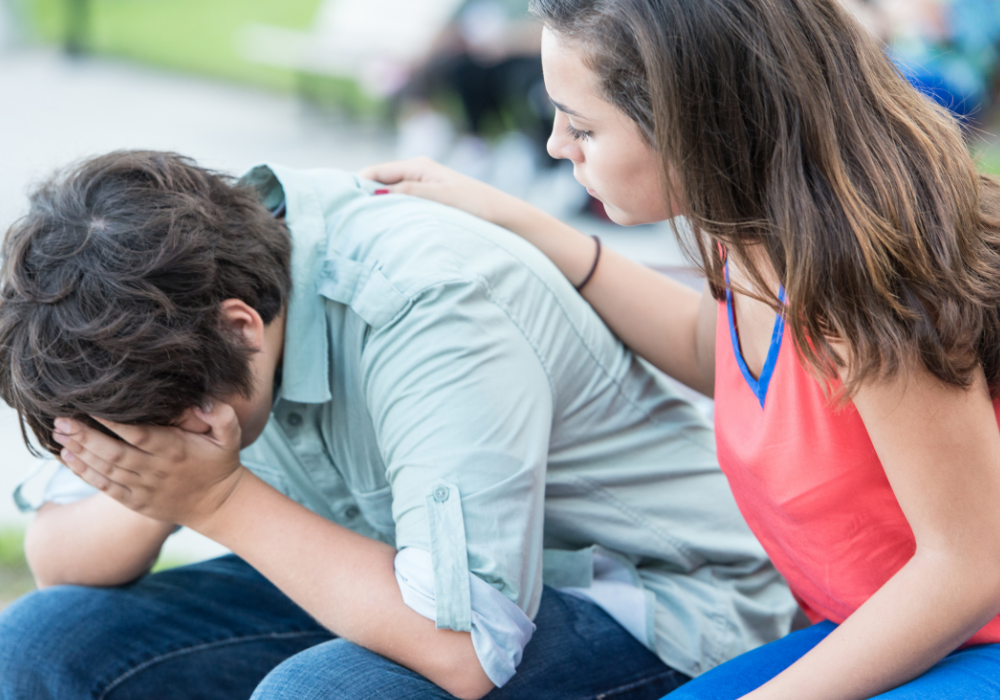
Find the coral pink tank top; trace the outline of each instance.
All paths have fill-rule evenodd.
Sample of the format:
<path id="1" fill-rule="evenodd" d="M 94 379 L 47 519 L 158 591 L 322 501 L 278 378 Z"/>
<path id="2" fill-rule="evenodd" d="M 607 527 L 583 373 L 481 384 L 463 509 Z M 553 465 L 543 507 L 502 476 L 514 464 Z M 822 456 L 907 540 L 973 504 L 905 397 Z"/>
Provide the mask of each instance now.
<path id="1" fill-rule="evenodd" d="M 779 571 L 784 575 L 801 607 L 813 622 L 825 619 L 839 624 L 856 610 L 912 557 L 916 541 L 895 497 L 857 409 L 850 402 L 840 409 L 830 406 L 818 382 L 801 364 L 782 318 L 777 318 L 765 364 L 757 380 L 750 373 L 741 354 L 730 298 L 719 306 L 716 346 L 715 421 L 718 457 L 742 514 Z M 996 617 L 969 640 L 971 644 L 1000 642 L 1000 616 Z"/>

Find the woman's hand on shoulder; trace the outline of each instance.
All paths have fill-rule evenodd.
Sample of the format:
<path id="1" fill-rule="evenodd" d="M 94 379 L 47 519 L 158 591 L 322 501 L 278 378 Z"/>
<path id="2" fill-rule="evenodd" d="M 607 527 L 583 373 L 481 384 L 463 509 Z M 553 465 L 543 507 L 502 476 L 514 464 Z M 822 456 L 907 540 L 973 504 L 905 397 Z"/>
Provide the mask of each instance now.
<path id="1" fill-rule="evenodd" d="M 360 177 L 384 184 L 389 193 L 413 195 L 459 209 L 478 217 L 502 225 L 505 202 L 514 198 L 497 189 L 473 178 L 457 172 L 426 157 L 419 157 L 413 159 L 389 162 L 367 167 L 358 173 Z"/>

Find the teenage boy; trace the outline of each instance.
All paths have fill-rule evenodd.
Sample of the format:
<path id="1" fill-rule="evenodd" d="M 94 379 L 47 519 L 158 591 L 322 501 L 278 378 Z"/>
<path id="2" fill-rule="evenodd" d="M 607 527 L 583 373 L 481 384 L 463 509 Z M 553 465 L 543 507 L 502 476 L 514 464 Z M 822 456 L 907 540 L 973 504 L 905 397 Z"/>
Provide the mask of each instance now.
<path id="1" fill-rule="evenodd" d="M 121 152 L 90 160 L 43 186 L 33 195 L 30 212 L 8 232 L 0 300 L 0 390 L 43 445 L 94 489 L 82 500 L 51 494 L 27 534 L 28 557 L 41 584 L 88 584 L 50 587 L 24 598 L 0 616 L 0 698 L 45 698 L 445 698 L 658 697 L 687 679 L 788 630 L 795 603 L 743 522 L 715 462 L 711 430 L 695 411 L 621 345 L 543 255 L 501 229 L 445 207 L 402 196 L 372 196 L 372 185 L 343 172 L 258 167 L 237 184 L 171 153 Z M 178 523 L 218 541 L 239 555 L 140 578 Z"/>

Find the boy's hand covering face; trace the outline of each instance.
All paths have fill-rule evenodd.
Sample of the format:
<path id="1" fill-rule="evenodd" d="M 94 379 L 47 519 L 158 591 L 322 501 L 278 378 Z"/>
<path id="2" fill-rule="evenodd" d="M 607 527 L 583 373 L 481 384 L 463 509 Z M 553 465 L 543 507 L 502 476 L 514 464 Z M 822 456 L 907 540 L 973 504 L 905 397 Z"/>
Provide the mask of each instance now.
<path id="1" fill-rule="evenodd" d="M 64 464 L 85 481 L 133 510 L 154 519 L 188 526 L 194 529 L 211 518 L 235 491 L 246 472 L 240 462 L 241 429 L 234 410 L 228 404 L 216 403 L 210 412 L 195 408 L 183 425 L 190 428 L 202 421 L 207 428 L 202 432 L 176 427 L 126 425 L 97 419 L 122 440 L 117 440 L 77 421 L 64 418 L 57 419 L 53 438 L 64 446 L 60 456 Z"/>

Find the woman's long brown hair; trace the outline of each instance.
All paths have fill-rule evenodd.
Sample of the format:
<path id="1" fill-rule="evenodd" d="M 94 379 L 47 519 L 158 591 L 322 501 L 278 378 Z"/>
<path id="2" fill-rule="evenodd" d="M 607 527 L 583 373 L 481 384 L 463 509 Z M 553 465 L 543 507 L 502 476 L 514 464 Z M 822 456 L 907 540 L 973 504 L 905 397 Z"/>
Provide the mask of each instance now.
<path id="1" fill-rule="evenodd" d="M 848 397 L 865 381 L 892 377 L 920 364 L 945 383 L 968 387 L 981 364 L 995 396 L 1000 385 L 1000 183 L 977 173 L 955 118 L 910 87 L 874 40 L 836 0 L 532 0 L 532 10 L 553 32 L 579 43 L 601 83 L 607 99 L 632 118 L 662 157 L 665 179 L 679 188 L 694 235 L 685 240 L 720 299 L 725 286 L 721 247 L 740 264 L 750 281 L 748 292 L 782 309 L 769 280 L 768 265 L 786 289 L 786 317 L 802 359 L 818 377 L 833 378 L 839 370 Z"/>

